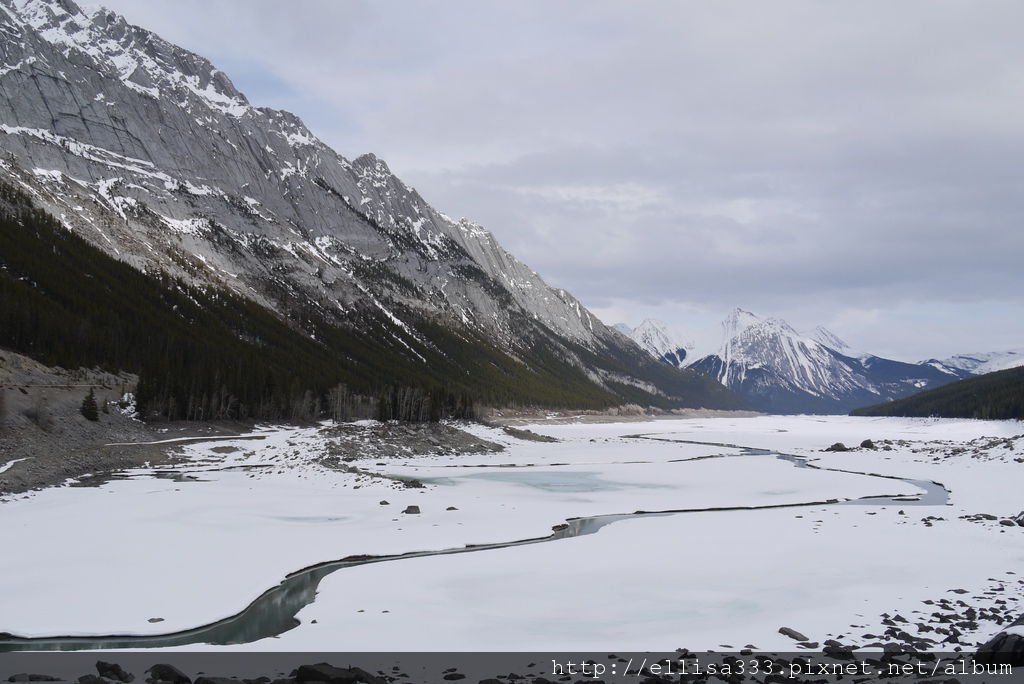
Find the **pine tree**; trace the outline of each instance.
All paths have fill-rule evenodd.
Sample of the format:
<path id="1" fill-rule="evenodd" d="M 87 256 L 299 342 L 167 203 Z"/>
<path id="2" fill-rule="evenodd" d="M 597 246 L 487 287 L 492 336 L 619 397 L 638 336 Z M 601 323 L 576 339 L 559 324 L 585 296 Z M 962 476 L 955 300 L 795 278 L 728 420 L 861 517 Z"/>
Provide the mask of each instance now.
<path id="1" fill-rule="evenodd" d="M 84 398 L 80 408 L 80 412 L 87 420 L 94 421 L 98 421 L 98 407 L 95 397 L 94 390 L 90 388 L 89 392 Z"/>

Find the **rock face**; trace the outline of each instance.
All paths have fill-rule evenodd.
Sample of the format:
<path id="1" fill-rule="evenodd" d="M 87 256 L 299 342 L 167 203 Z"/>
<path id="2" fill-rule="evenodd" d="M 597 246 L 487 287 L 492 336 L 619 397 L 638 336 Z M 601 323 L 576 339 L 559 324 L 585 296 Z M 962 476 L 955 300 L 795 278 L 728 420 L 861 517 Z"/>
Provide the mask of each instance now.
<path id="1" fill-rule="evenodd" d="M 140 268 L 231 289 L 302 325 L 310 314 L 352 327 L 369 317 L 388 325 L 393 344 L 412 359 L 438 344 L 427 328 L 437 323 L 463 337 L 480 338 L 529 365 L 539 347 L 586 375 L 589 381 L 614 394 L 624 387 L 661 399 L 688 393 L 687 405 L 721 406 L 732 401 L 691 377 L 685 390 L 671 388 L 680 380 L 657 369 L 621 334 L 604 326 L 569 293 L 548 286 L 538 275 L 502 248 L 488 231 L 465 219 L 455 220 L 436 210 L 371 153 L 349 161 L 316 138 L 294 114 L 252 105 L 224 74 L 203 58 L 174 45 L 104 9 L 84 11 L 69 0 L 0 0 L 0 178 L 28 191 L 39 204 L 93 244 Z"/>
<path id="2" fill-rule="evenodd" d="M 89 15 L 70 2 L 2 0 L 0 21 L 8 35 L 0 50 L 3 59 L 0 139 L 20 167 L 4 166 L 6 174 L 28 174 L 22 181 L 36 189 L 55 215 L 139 265 L 174 269 L 193 277 L 225 283 L 275 306 L 274 283 L 338 311 L 361 304 L 390 310 L 386 298 L 465 320 L 509 341 L 513 336 L 509 308 L 499 301 L 503 296 L 568 340 L 593 344 L 604 328 L 568 294 L 553 289 L 496 243 L 490 233 L 466 221 L 455 221 L 434 210 L 372 154 L 348 161 L 323 144 L 293 114 L 252 106 L 225 75 L 205 60 L 100 9 Z"/>

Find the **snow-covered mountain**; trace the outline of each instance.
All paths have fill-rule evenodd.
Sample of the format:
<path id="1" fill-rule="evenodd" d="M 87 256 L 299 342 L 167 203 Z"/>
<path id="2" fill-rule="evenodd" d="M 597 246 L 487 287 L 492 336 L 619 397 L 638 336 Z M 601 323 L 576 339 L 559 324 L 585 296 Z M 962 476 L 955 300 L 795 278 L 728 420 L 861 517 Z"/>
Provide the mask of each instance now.
<path id="1" fill-rule="evenodd" d="M 638 346 L 655 358 L 677 368 L 686 367 L 692 359 L 694 347 L 693 343 L 680 341 L 669 329 L 665 323 L 656 319 L 645 319 L 639 326 L 633 328 L 621 323 L 615 327 L 636 342 Z"/>
<path id="2" fill-rule="evenodd" d="M 806 335 L 826 347 L 850 355 L 854 355 L 848 344 L 831 331 L 822 326 L 816 326 L 814 330 Z"/>
<path id="3" fill-rule="evenodd" d="M 714 404 L 719 391 L 692 376 L 663 370 L 589 312 L 568 292 L 553 287 L 503 248 L 482 226 L 438 212 L 371 153 L 348 160 L 323 143 L 292 113 L 252 105 L 227 76 L 202 57 L 174 45 L 104 9 L 82 10 L 70 0 L 0 0 L 0 180 L 26 190 L 37 204 L 98 247 L 143 270 L 235 291 L 303 327 L 313 317 L 351 328 L 366 328 L 371 320 L 388 331 L 374 340 L 409 358 L 424 360 L 423 349 L 444 352 L 444 336 L 488 345 L 536 370 L 558 367 L 581 376 L 615 398 Z"/>
<path id="4" fill-rule="evenodd" d="M 828 329 L 819 326 L 809 334 L 801 334 L 780 318 L 764 318 L 743 309 L 734 309 L 722 323 L 722 342 L 717 353 L 687 359 L 686 365 L 706 373 L 746 398 L 754 407 L 773 412 L 846 412 L 853 408 L 894 398 L 959 379 L 959 374 L 923 364 L 908 364 L 867 354 L 853 354 L 846 343 Z"/>
<path id="5" fill-rule="evenodd" d="M 1016 367 L 1024 366 L 1024 348 L 999 352 L 960 354 L 941 360 L 932 359 L 922 362 L 940 369 L 959 371 L 965 371 L 972 375 L 980 375 Z"/>

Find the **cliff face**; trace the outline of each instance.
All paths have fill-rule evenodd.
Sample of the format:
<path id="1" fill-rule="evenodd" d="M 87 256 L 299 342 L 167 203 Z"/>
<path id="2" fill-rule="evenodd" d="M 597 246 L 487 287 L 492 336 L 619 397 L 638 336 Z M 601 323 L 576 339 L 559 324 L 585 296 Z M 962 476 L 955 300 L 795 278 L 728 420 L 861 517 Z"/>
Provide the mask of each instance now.
<path id="1" fill-rule="evenodd" d="M 591 345 L 604 330 L 572 297 L 556 291 L 500 247 L 488 232 L 467 222 L 456 222 L 436 211 L 371 154 L 349 162 L 321 142 L 292 114 L 251 106 L 228 78 L 204 59 L 129 24 L 113 13 L 86 14 L 72 3 L 4 0 L 0 16 L 3 31 L 0 110 L 4 148 L 10 151 L 51 210 L 82 233 L 140 266 L 175 267 L 195 278 L 221 280 L 236 289 L 274 304 L 280 287 L 327 308 L 360 305 L 388 308 L 388 300 L 457 319 L 510 343 L 509 301 L 560 335 Z"/>

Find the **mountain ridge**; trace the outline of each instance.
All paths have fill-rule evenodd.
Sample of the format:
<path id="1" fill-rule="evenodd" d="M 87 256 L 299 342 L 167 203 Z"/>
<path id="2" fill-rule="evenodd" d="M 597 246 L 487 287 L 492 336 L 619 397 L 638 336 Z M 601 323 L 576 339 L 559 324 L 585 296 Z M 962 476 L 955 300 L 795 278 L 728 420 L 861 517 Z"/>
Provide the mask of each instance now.
<path id="1" fill-rule="evenodd" d="M 781 318 L 759 316 L 740 308 L 734 308 L 722 322 L 722 341 L 717 351 L 711 354 L 688 356 L 684 365 L 704 373 L 746 398 L 751 405 L 760 410 L 785 413 L 845 413 L 854 408 L 904 396 L 913 392 L 957 380 L 964 376 L 965 371 L 926 364 L 910 364 L 853 351 L 846 342 L 825 327 L 819 325 L 808 333 L 800 333 Z M 640 345 L 652 353 L 649 346 Z"/>
<path id="2" fill-rule="evenodd" d="M 955 355 L 942 360 L 932 359 L 920 362 L 942 368 L 951 368 L 969 372 L 973 375 L 981 375 L 1024 365 L 1024 347 L 1005 351 L 968 353 Z"/>
<path id="3" fill-rule="evenodd" d="M 311 335 L 324 324 L 344 327 L 379 326 L 381 341 L 393 353 L 425 365 L 432 356 L 454 354 L 451 338 L 483 340 L 528 369 L 560 367 L 559 373 L 581 373 L 610 404 L 616 401 L 676 405 L 733 405 L 735 400 L 692 373 L 661 368 L 617 332 L 605 326 L 569 293 L 553 287 L 502 247 L 489 232 L 467 219 L 455 220 L 432 207 L 373 153 L 347 160 L 316 138 L 295 114 L 252 105 L 210 61 L 178 47 L 108 11 L 85 12 L 69 0 L 0 0 L 0 27 L 10 38 L 0 46 L 0 178 L 28 193 L 34 203 L 101 250 L 148 273 L 163 273 L 199 287 L 225 288 L 276 313 L 294 327 Z"/>

